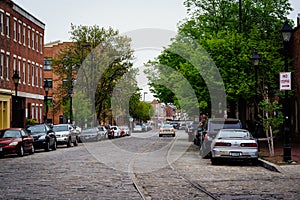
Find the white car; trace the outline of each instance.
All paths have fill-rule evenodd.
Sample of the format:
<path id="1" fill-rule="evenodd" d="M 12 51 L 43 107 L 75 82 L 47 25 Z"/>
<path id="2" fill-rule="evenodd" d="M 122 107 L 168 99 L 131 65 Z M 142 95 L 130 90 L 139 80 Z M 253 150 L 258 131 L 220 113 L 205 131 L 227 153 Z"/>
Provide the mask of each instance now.
<path id="1" fill-rule="evenodd" d="M 121 126 L 119 127 L 121 130 L 121 136 L 130 136 L 131 135 L 130 130 L 128 126 Z"/>
<path id="2" fill-rule="evenodd" d="M 114 137 L 120 137 L 121 135 L 121 129 L 117 126 L 111 126 L 111 127 L 114 131 Z"/>
<path id="3" fill-rule="evenodd" d="M 258 159 L 258 145 L 256 140 L 252 136 L 249 131 L 242 129 L 221 129 L 216 136 L 212 141 L 211 148 L 211 160 L 212 164 L 216 164 L 221 161 L 228 160 L 251 160 L 256 166 Z"/>
<path id="4" fill-rule="evenodd" d="M 142 132 L 143 130 L 142 126 L 140 125 L 135 125 L 133 129 L 133 132 Z"/>
<path id="5" fill-rule="evenodd" d="M 175 137 L 175 129 L 173 125 L 168 124 L 164 124 L 163 127 L 162 125 L 159 131 L 159 137 L 161 137 L 165 135 L 166 137 L 166 135 L 170 135 L 174 137 Z"/>
<path id="6" fill-rule="evenodd" d="M 79 136 L 78 137 L 78 132 L 74 129 L 72 125 L 68 124 L 56 124 L 58 125 L 53 125 L 53 129 L 56 134 L 57 144 L 67 144 L 67 145 L 69 148 L 72 144 L 73 142 L 74 146 L 78 146 Z"/>

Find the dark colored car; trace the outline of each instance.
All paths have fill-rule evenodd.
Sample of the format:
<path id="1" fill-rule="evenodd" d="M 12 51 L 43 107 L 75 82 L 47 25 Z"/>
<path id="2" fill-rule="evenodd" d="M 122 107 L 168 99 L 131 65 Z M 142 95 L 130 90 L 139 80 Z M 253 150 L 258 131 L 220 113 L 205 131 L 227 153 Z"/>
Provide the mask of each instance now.
<path id="1" fill-rule="evenodd" d="M 26 127 L 26 130 L 33 136 L 34 140 L 34 148 L 37 149 L 45 149 L 43 150 L 48 151 L 51 150 L 49 149 L 56 150 L 57 146 L 57 141 L 55 133 L 48 125 L 44 124 L 38 124 L 36 125 L 30 125 Z"/>
<path id="2" fill-rule="evenodd" d="M 206 127 L 204 127 L 204 131 L 203 132 L 204 138 L 200 148 L 200 154 L 202 158 L 209 158 L 211 155 L 211 145 L 212 141 L 216 136 L 220 129 L 242 129 L 242 125 L 240 120 L 236 119 L 212 118 L 214 119 L 209 119 L 207 123 L 206 122 Z"/>
<path id="3" fill-rule="evenodd" d="M 105 126 L 105 127 L 107 131 L 107 135 L 108 139 L 113 139 L 114 137 L 114 129 L 109 125 Z"/>
<path id="4" fill-rule="evenodd" d="M 0 130 L 0 155 L 2 156 L 8 154 L 18 154 L 19 156 L 23 156 L 25 152 L 29 152 L 27 153 L 32 154 L 34 153 L 33 138 L 27 131 L 21 128 L 8 128 L 10 129 L 6 129 Z"/>

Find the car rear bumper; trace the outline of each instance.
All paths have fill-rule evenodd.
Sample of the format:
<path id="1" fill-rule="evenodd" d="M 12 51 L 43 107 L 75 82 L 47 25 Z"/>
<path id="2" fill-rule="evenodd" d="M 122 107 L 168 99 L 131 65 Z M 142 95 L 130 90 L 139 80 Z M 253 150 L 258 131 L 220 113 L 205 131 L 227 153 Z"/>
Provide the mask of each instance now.
<path id="1" fill-rule="evenodd" d="M 213 148 L 211 152 L 213 158 L 221 158 L 238 159 L 245 159 L 258 158 L 258 150 L 253 148 L 242 149 L 240 148 L 235 149 L 217 148 Z"/>

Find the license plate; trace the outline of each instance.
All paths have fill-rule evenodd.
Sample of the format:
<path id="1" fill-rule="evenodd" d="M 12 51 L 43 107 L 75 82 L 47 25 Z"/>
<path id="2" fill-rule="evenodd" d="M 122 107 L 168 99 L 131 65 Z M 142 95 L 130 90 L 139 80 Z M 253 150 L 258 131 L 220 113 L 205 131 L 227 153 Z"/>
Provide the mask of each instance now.
<path id="1" fill-rule="evenodd" d="M 89 137 L 85 137 L 85 139 L 89 139 Z"/>
<path id="2" fill-rule="evenodd" d="M 240 153 L 238 152 L 231 152 L 230 155 L 234 157 L 236 157 L 240 156 Z"/>
<path id="3" fill-rule="evenodd" d="M 2 151 L 2 148 L 0 148 L 0 151 Z"/>

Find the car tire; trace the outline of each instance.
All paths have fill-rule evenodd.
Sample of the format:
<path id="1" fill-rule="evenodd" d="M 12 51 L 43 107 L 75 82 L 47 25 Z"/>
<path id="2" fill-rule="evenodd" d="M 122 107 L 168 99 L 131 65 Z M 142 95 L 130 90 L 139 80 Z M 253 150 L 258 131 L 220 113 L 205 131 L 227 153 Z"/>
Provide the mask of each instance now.
<path id="1" fill-rule="evenodd" d="M 18 154 L 19 157 L 23 157 L 24 155 L 24 149 L 22 145 L 21 145 L 19 149 Z"/>
<path id="2" fill-rule="evenodd" d="M 216 165 L 220 164 L 220 161 L 216 158 L 211 158 L 211 163 L 212 165 Z"/>
<path id="3" fill-rule="evenodd" d="M 74 143 L 73 142 L 74 146 L 78 146 L 78 141 L 76 136 Z"/>
<path id="4" fill-rule="evenodd" d="M 160 135 L 159 133 L 159 137 L 162 137 L 161 133 Z"/>
<path id="5" fill-rule="evenodd" d="M 35 152 L 34 145 L 32 145 L 32 147 L 30 151 L 29 150 L 29 154 L 34 154 Z"/>
<path id="6" fill-rule="evenodd" d="M 255 158 L 251 160 L 251 164 L 254 166 L 257 166 L 258 164 L 258 158 Z"/>
<path id="7" fill-rule="evenodd" d="M 58 149 L 57 148 L 57 144 L 56 139 L 53 144 L 51 149 L 54 150 Z"/>
<path id="8" fill-rule="evenodd" d="M 71 138 L 68 138 L 67 145 L 67 147 L 71 147 L 72 143 Z"/>
<path id="9" fill-rule="evenodd" d="M 46 152 L 50 151 L 50 142 L 48 140 L 44 149 Z"/>

